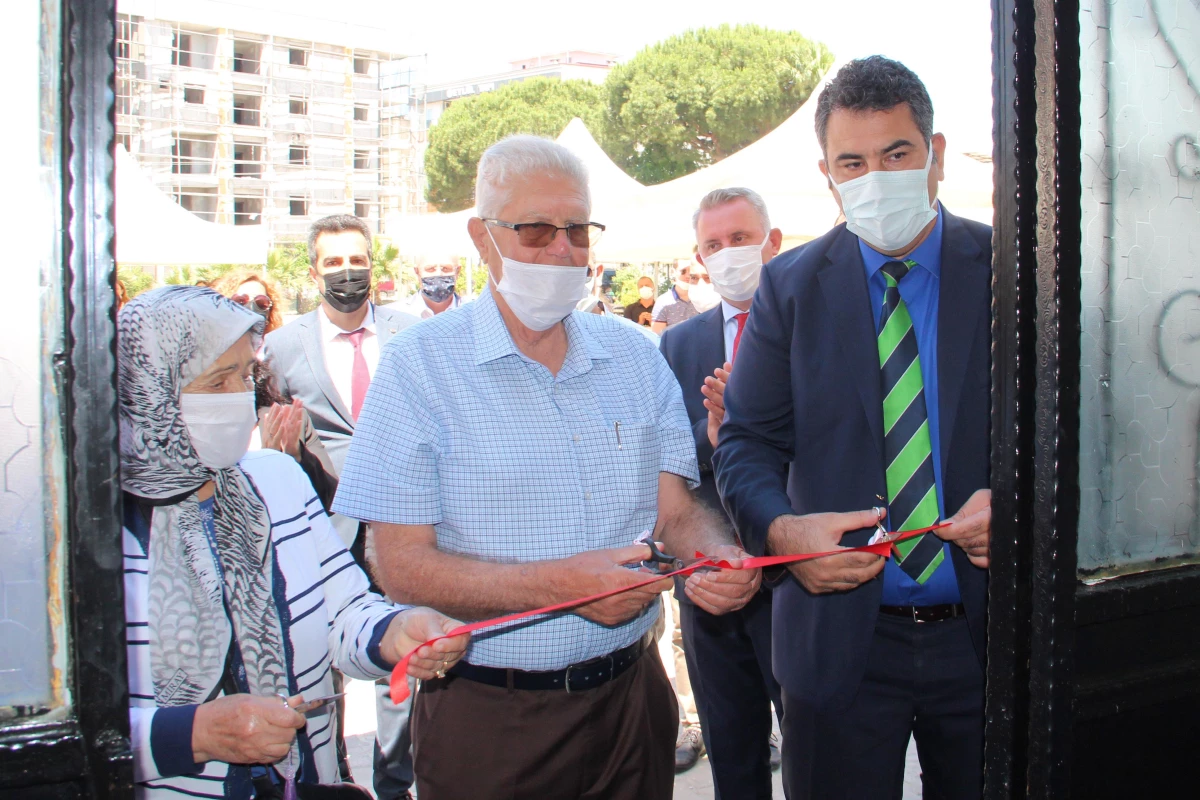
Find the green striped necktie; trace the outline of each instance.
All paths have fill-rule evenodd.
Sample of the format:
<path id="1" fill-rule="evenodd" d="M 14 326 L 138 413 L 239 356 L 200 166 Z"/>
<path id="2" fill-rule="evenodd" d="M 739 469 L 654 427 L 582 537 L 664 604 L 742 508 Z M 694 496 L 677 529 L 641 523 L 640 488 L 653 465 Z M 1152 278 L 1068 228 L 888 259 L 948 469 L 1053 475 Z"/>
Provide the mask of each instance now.
<path id="1" fill-rule="evenodd" d="M 917 262 L 888 261 L 881 269 L 886 281 L 878 344 L 883 401 L 884 439 L 890 527 L 897 531 L 915 530 L 936 524 L 939 515 L 922 373 L 916 335 L 909 312 L 899 290 L 899 283 Z M 942 541 L 930 533 L 896 544 L 900 568 L 919 584 L 924 584 L 944 560 Z"/>

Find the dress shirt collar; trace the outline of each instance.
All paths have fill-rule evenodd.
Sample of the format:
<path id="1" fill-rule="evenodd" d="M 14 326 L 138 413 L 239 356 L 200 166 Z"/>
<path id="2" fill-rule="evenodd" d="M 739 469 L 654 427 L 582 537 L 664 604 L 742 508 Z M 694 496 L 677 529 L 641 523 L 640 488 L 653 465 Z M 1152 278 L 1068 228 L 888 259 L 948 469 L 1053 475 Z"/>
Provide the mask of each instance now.
<path id="1" fill-rule="evenodd" d="M 944 212 L 939 200 L 935 226 L 928 236 L 907 258 L 916 261 L 918 265 L 926 270 L 936 278 L 940 276 Z M 878 272 L 883 265 L 896 259 L 883 255 L 859 239 L 859 246 L 863 259 L 868 281 Z"/>
<path id="2" fill-rule="evenodd" d="M 336 340 L 341 333 L 348 333 L 334 323 L 328 316 L 323 302 L 319 307 L 317 314 L 323 340 L 329 342 Z M 374 306 L 368 300 L 368 311 L 360 327 L 373 335 L 376 333 Z"/>
<path id="3" fill-rule="evenodd" d="M 472 317 L 475 349 L 475 365 L 479 365 L 511 355 L 516 355 L 523 359 L 528 359 L 516 346 L 499 311 L 490 287 L 475 300 L 464 307 Z M 568 340 L 568 351 L 558 378 L 563 379 L 590 370 L 592 359 L 608 359 L 613 356 L 596 337 L 592 336 L 576 318 L 576 312 L 572 312 L 563 322 Z"/>
<path id="4" fill-rule="evenodd" d="M 735 307 L 722 298 L 721 305 L 724 323 L 727 324 L 734 320 L 737 314 L 746 313 Z"/>

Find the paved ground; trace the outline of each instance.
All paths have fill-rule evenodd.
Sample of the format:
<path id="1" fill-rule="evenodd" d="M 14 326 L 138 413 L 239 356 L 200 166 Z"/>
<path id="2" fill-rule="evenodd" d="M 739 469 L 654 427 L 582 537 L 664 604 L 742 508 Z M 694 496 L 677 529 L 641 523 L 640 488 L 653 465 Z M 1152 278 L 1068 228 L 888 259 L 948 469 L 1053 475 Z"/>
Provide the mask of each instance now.
<path id="1" fill-rule="evenodd" d="M 352 768 L 356 782 L 369 788 L 371 784 L 372 763 L 372 749 L 374 738 L 374 697 L 372 684 L 359 681 L 347 681 L 347 717 L 345 730 Z M 706 757 L 692 769 L 676 777 L 674 797 L 678 800 L 710 800 L 713 796 L 711 774 Z M 904 800 L 918 800 L 922 797 L 915 748 L 910 745 L 905 780 Z M 780 773 L 774 775 L 774 798 L 780 800 L 784 798 Z"/>

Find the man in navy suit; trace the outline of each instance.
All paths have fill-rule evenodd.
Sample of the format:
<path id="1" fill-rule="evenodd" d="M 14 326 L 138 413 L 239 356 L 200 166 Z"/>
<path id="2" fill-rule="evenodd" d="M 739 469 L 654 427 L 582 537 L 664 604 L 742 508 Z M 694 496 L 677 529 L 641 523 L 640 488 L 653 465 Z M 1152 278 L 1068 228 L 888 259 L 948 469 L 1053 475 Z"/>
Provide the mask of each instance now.
<path id="1" fill-rule="evenodd" d="M 848 222 L 773 261 L 764 270 L 724 398 L 725 417 L 714 456 L 717 485 L 747 549 L 754 554 L 820 552 L 868 542 L 870 529 L 835 535 L 815 528 L 823 513 L 886 505 L 888 530 L 916 530 L 952 514 L 950 527 L 901 543 L 890 559 L 855 552 L 798 563 L 773 595 L 773 666 L 783 692 L 783 780 L 789 798 L 900 797 L 908 737 L 916 739 L 927 797 L 978 798 L 982 788 L 985 624 L 990 523 L 989 463 L 990 227 L 955 217 L 935 200 L 946 146 L 944 135 L 933 133 L 932 106 L 921 80 L 896 61 L 876 56 L 846 64 L 819 96 L 815 128 L 825 156 L 820 165 Z"/>
<path id="2" fill-rule="evenodd" d="M 663 332 L 660 348 L 680 384 L 694 435 L 702 480 L 696 494 L 702 503 L 724 514 L 711 467 L 720 419 L 720 390 L 733 368 L 763 264 L 780 252 L 782 231 L 771 227 L 765 203 L 757 193 L 745 188 L 716 189 L 703 198 L 693 220 L 697 241 L 697 260 L 706 268 L 721 304 Z M 678 593 L 684 649 L 717 800 L 771 798 L 771 705 L 783 716 L 779 685 L 771 673 L 771 590 L 764 588 L 741 610 L 720 616 L 709 614 Z"/>

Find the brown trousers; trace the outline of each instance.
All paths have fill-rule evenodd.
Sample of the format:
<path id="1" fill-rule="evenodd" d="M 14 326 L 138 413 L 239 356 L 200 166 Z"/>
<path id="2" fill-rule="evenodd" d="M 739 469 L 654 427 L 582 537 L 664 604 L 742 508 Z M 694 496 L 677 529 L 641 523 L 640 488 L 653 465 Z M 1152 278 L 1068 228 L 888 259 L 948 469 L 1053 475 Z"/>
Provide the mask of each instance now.
<path id="1" fill-rule="evenodd" d="M 673 790 L 677 710 L 676 699 L 655 647 L 650 647 L 622 676 L 595 689 L 581 692 L 510 690 L 454 677 L 423 682 L 414 702 L 411 721 L 417 789 L 422 800 L 670 800 Z"/>

